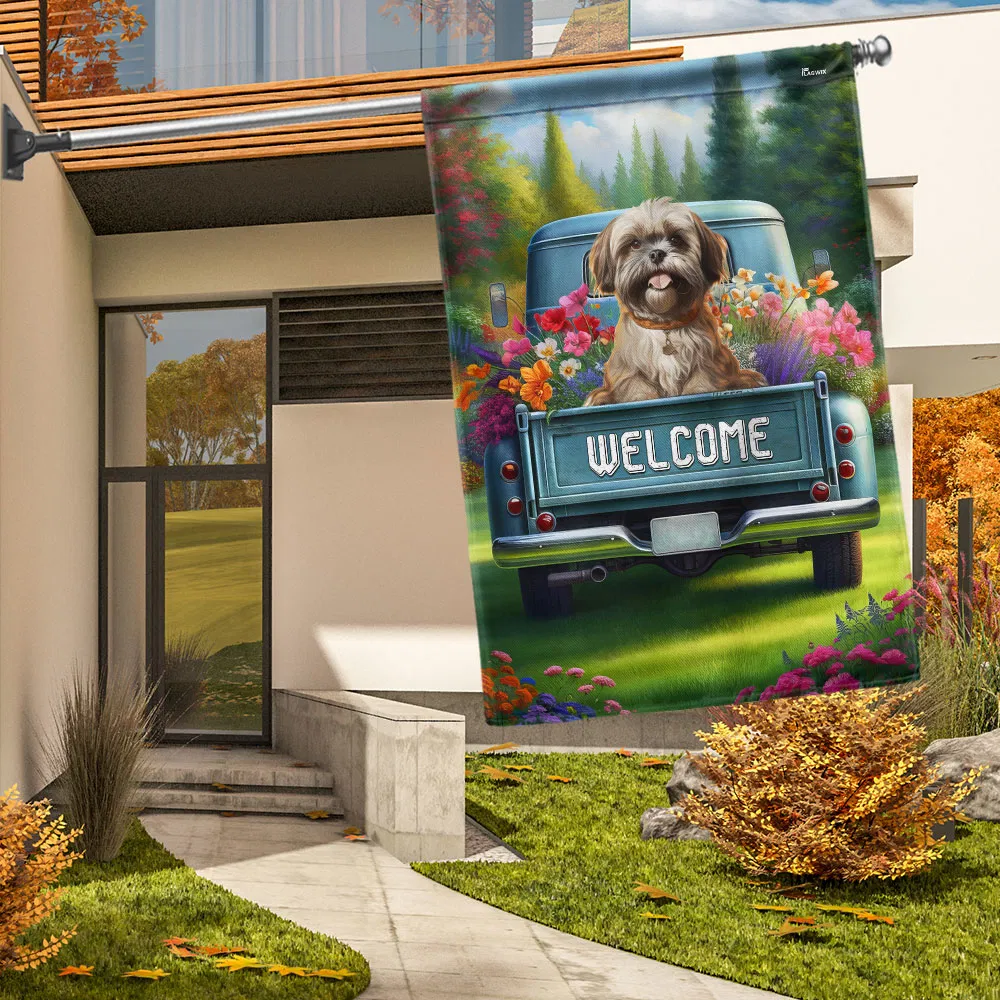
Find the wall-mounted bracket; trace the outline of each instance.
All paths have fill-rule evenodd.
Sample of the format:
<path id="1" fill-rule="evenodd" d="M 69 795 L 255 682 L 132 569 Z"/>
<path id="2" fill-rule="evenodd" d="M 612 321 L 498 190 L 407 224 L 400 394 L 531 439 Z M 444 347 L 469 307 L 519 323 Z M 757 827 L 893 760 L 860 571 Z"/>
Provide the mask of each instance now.
<path id="1" fill-rule="evenodd" d="M 73 147 L 70 132 L 60 132 L 35 134 L 24 128 L 8 106 L 3 104 L 1 120 L 2 138 L 3 178 L 9 180 L 22 180 L 25 162 L 40 152 L 52 152 L 69 150 Z"/>

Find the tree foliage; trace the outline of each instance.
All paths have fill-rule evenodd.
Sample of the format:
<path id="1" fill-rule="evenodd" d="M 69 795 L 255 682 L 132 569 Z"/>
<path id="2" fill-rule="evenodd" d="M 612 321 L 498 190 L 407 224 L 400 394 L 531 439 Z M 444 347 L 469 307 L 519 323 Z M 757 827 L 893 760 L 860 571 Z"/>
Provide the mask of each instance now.
<path id="1" fill-rule="evenodd" d="M 717 57 L 713 63 L 713 102 L 708 130 L 708 156 L 711 166 L 707 182 L 708 198 L 720 200 L 755 196 L 747 187 L 755 182 L 760 139 L 750 103 L 744 93 L 739 62 L 736 56 Z"/>
<path id="2" fill-rule="evenodd" d="M 552 220 L 587 214 L 598 211 L 600 206 L 596 192 L 579 177 L 571 153 L 563 135 L 558 116 L 551 111 L 546 114 L 546 128 L 540 178 L 541 193 L 545 201 L 545 215 Z"/>
<path id="3" fill-rule="evenodd" d="M 651 197 L 663 197 L 678 198 L 678 184 L 672 172 L 658 135 L 654 129 L 653 134 L 651 161 Z"/>
<path id="4" fill-rule="evenodd" d="M 642 137 L 637 122 L 633 120 L 632 135 L 631 158 L 629 177 L 633 204 L 638 204 L 653 196 L 653 176 L 651 167 L 643 148 Z"/>
<path id="5" fill-rule="evenodd" d="M 118 81 L 117 70 L 122 58 L 118 42 L 129 43 L 139 38 L 148 25 L 137 4 L 130 4 L 123 0 L 47 0 L 46 96 L 48 100 L 54 100 L 150 91 L 156 89 L 156 80 L 141 88 L 123 88 Z"/>
<path id="6" fill-rule="evenodd" d="M 708 195 L 700 166 L 695 155 L 693 144 L 689 136 L 685 139 L 685 149 L 678 196 L 680 200 L 687 202 L 705 200 Z"/>
<path id="7" fill-rule="evenodd" d="M 821 696 L 808 695 L 737 705 L 728 710 L 728 722 L 718 710 L 711 733 L 698 732 L 709 752 L 694 761 L 696 769 L 715 786 L 685 797 L 680 804 L 687 820 L 710 831 L 717 846 L 754 875 L 788 874 L 854 882 L 871 878 L 888 879 L 915 875 L 941 856 L 943 841 L 934 839 L 933 828 L 956 817 L 956 808 L 973 789 L 978 772 L 968 772 L 959 782 L 936 784 L 937 772 L 918 748 L 925 734 L 915 714 L 903 711 L 916 691 L 876 687 Z"/>
<path id="8" fill-rule="evenodd" d="M 379 9 L 379 13 L 390 18 L 393 24 L 401 24 L 400 11 L 409 16 L 418 32 L 426 25 L 440 35 L 446 35 L 453 39 L 461 39 L 476 35 L 483 36 L 482 55 L 484 59 L 489 58 L 495 31 L 495 0 L 387 0 Z"/>
<path id="9" fill-rule="evenodd" d="M 614 208 L 625 208 L 630 207 L 634 204 L 631 199 L 631 186 L 628 171 L 623 154 L 618 150 L 611 187 L 611 191 Z"/>

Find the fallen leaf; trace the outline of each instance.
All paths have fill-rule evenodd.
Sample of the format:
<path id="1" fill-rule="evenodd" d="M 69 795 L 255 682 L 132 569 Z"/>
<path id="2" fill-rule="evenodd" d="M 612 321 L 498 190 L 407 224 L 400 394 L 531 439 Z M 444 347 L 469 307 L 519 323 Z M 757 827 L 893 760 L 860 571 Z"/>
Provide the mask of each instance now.
<path id="1" fill-rule="evenodd" d="M 776 905 L 758 904 L 752 904 L 752 908 L 759 911 L 769 911 L 790 913 L 793 910 L 789 907 Z"/>
<path id="2" fill-rule="evenodd" d="M 465 769 L 465 778 L 468 779 L 474 777 L 474 772 L 468 769 Z"/>
<path id="3" fill-rule="evenodd" d="M 485 766 L 479 769 L 479 773 L 484 774 L 492 780 L 499 782 L 519 783 L 523 783 L 523 779 L 506 771 L 490 766 Z"/>
<path id="4" fill-rule="evenodd" d="M 661 758 L 647 757 L 640 762 L 640 766 L 645 767 L 660 767 L 668 765 L 671 763 L 669 760 Z"/>
<path id="5" fill-rule="evenodd" d="M 128 972 L 122 975 L 122 978 L 130 978 L 149 979 L 158 981 L 170 975 L 159 968 L 153 970 L 141 969 Z"/>
<path id="6" fill-rule="evenodd" d="M 58 974 L 60 977 L 65 976 L 92 976 L 94 966 L 89 966 L 81 965 L 79 966 L 67 966 L 60 970 Z"/>
<path id="7" fill-rule="evenodd" d="M 231 948 L 223 946 L 217 946 L 208 945 L 204 946 L 196 946 L 193 950 L 207 957 L 226 956 L 245 953 L 246 949 L 242 947 Z"/>
<path id="8" fill-rule="evenodd" d="M 629 757 L 634 756 L 634 751 L 629 750 L 621 748 L 613 752 L 616 755 L 623 757 Z"/>
<path id="9" fill-rule="evenodd" d="M 277 964 L 268 967 L 268 972 L 277 973 L 283 977 L 291 975 L 301 977 L 306 977 L 305 969 L 301 967 L 293 967 Z"/>
<path id="10" fill-rule="evenodd" d="M 816 898 L 815 894 L 805 892 L 798 890 L 790 890 L 781 892 L 777 894 L 787 899 L 806 900 L 813 900 Z"/>
<path id="11" fill-rule="evenodd" d="M 221 817 L 230 818 L 234 817 L 238 815 L 238 813 L 230 811 L 220 813 Z"/>
<path id="12" fill-rule="evenodd" d="M 197 959 L 203 957 L 196 952 L 182 946 L 174 945 L 168 945 L 167 948 L 175 957 L 182 959 Z"/>
<path id="13" fill-rule="evenodd" d="M 225 792 L 230 792 L 235 790 L 232 787 L 224 783 L 220 782 L 213 782 L 211 787 L 217 790 Z"/>
<path id="14" fill-rule="evenodd" d="M 823 911 L 836 912 L 855 915 L 868 912 L 868 911 L 862 908 L 822 904 L 814 904 L 816 909 Z"/>
<path id="15" fill-rule="evenodd" d="M 570 783 L 574 780 L 571 778 L 558 775 L 547 775 L 548 780 L 555 782 Z"/>
<path id="16" fill-rule="evenodd" d="M 771 936 L 779 936 L 798 935 L 833 926 L 832 924 L 826 923 L 819 924 L 815 923 L 811 924 L 804 924 L 791 922 L 793 918 L 787 918 L 778 930 L 771 930 L 767 932 Z"/>
<path id="17" fill-rule="evenodd" d="M 347 841 L 367 841 L 368 839 L 366 835 L 362 834 L 347 834 L 344 839 Z"/>
<path id="18" fill-rule="evenodd" d="M 894 925 L 894 920 L 890 917 L 869 912 L 861 912 L 856 914 L 856 919 L 869 922 L 878 922 L 885 923 L 889 925 Z"/>
<path id="19" fill-rule="evenodd" d="M 677 902 L 681 902 L 680 898 L 669 893 L 664 890 L 638 881 L 633 891 L 645 896 L 650 899 Z"/>
<path id="20" fill-rule="evenodd" d="M 511 742 L 491 746 L 480 752 L 484 754 L 489 754 L 512 750 L 517 748 L 518 744 Z"/>
<path id="21" fill-rule="evenodd" d="M 791 916 L 786 918 L 785 917 L 785 922 L 797 925 L 809 926 L 813 926 L 817 924 L 817 918 L 810 916 Z"/>
<path id="22" fill-rule="evenodd" d="M 323 810 L 314 810 L 303 814 L 311 820 L 320 820 L 327 819 L 331 816 L 329 813 Z"/>
<path id="23" fill-rule="evenodd" d="M 177 937 L 171 937 L 162 941 L 163 944 L 167 946 L 178 945 L 176 946 L 192 943 L 194 939 L 190 939 Z"/>
<path id="24" fill-rule="evenodd" d="M 319 969 L 308 973 L 307 977 L 315 977 L 328 978 L 342 980 L 346 978 L 355 976 L 356 973 L 345 968 L 336 970 L 326 969 Z"/>
<path id="25" fill-rule="evenodd" d="M 239 957 L 219 959 L 214 965 L 218 968 L 225 968 L 229 973 L 233 973 L 248 969 L 265 969 L 264 965 L 254 958 L 237 956 Z"/>
<path id="26" fill-rule="evenodd" d="M 648 919 L 667 920 L 673 919 L 669 915 L 655 913 L 647 911 L 641 914 L 641 916 Z"/>
<path id="27" fill-rule="evenodd" d="M 533 771 L 533 766 L 529 765 L 507 764 L 503 764 L 502 767 L 507 770 L 514 771 Z"/>
<path id="28" fill-rule="evenodd" d="M 299 761 L 294 761 L 291 766 L 297 768 L 312 768 L 316 766 L 313 762 Z"/>
<path id="29" fill-rule="evenodd" d="M 345 835 L 357 835 L 362 833 L 362 830 L 354 826 L 348 826 L 343 831 Z"/>

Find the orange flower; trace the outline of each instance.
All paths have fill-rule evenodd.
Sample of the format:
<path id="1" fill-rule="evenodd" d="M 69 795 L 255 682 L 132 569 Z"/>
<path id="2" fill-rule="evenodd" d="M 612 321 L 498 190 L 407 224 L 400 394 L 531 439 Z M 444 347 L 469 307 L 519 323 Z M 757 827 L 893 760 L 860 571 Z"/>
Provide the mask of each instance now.
<path id="1" fill-rule="evenodd" d="M 839 282 L 833 279 L 833 270 L 828 270 L 823 272 L 816 278 L 812 278 L 808 280 L 808 285 L 814 289 L 816 295 L 824 295 L 829 291 L 839 286 Z"/>
<path id="2" fill-rule="evenodd" d="M 499 382 L 498 387 L 502 390 L 509 392 L 513 394 L 517 394 L 521 387 L 521 382 L 516 378 L 512 376 L 507 376 Z"/>
<path id="3" fill-rule="evenodd" d="M 748 305 L 738 306 L 737 311 L 738 315 L 743 319 L 752 319 L 756 314 L 756 310 L 751 306 Z"/>
<path id="4" fill-rule="evenodd" d="M 504 676 L 499 679 L 499 684 L 515 687 L 519 687 L 520 683 L 516 677 L 510 676 Z"/>
<path id="5" fill-rule="evenodd" d="M 524 382 L 520 390 L 520 397 L 536 411 L 545 411 L 547 401 L 552 397 L 552 388 L 546 380 L 552 376 L 552 369 L 545 360 L 541 359 L 530 368 L 526 367 L 521 367 L 521 375 Z"/>
<path id="6" fill-rule="evenodd" d="M 478 392 L 475 388 L 476 383 L 473 381 L 464 381 L 460 393 L 456 401 L 456 407 L 463 411 L 467 411 L 472 402 L 478 397 Z"/>
<path id="7" fill-rule="evenodd" d="M 808 289 L 800 287 L 792 283 L 791 288 L 793 298 L 800 297 L 798 298 L 808 299 L 811 293 Z"/>
<path id="8" fill-rule="evenodd" d="M 499 710 L 504 713 L 509 713 L 513 711 L 513 705 L 508 701 L 502 701 L 499 706 Z"/>
<path id="9" fill-rule="evenodd" d="M 471 364 L 466 369 L 468 375 L 469 375 L 476 379 L 484 379 L 489 376 L 491 369 L 491 365 L 488 363 L 480 366 L 479 365 Z"/>

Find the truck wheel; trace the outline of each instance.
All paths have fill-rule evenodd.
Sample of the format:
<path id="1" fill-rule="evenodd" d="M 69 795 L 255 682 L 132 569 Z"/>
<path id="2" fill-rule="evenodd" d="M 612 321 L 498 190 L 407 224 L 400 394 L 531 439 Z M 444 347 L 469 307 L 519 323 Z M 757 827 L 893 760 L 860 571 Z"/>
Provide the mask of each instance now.
<path id="1" fill-rule="evenodd" d="M 548 587 L 547 578 L 553 567 L 522 567 L 518 571 L 523 607 L 527 617 L 539 619 L 551 619 L 572 616 L 573 605 L 571 585 Z"/>
<path id="2" fill-rule="evenodd" d="M 813 572 L 815 586 L 821 590 L 829 591 L 855 588 L 861 584 L 863 564 L 860 531 L 820 537 L 812 540 Z"/>

